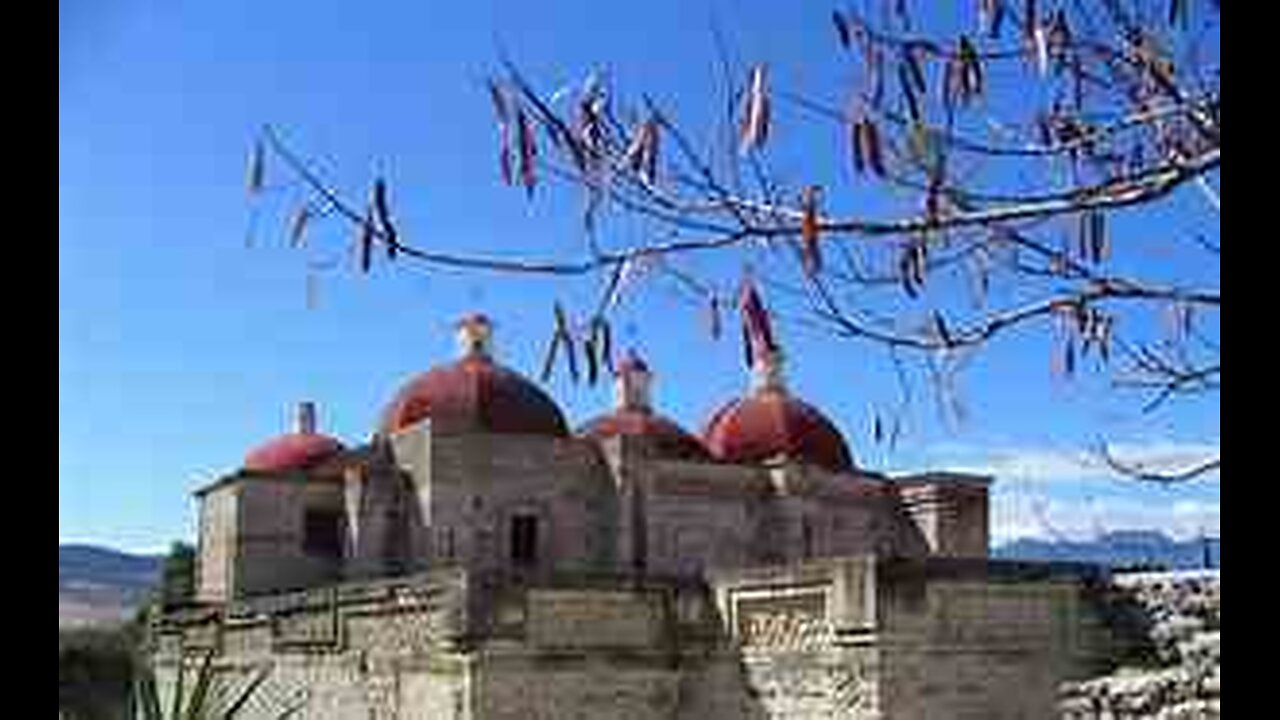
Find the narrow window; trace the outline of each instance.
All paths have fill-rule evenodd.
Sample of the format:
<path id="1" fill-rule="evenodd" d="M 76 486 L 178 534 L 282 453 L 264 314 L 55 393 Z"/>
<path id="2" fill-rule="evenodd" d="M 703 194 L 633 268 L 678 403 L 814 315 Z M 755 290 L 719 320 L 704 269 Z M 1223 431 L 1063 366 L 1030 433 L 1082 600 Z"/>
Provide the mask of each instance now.
<path id="1" fill-rule="evenodd" d="M 455 556 L 455 541 L 453 527 L 446 527 L 442 529 L 442 554 L 444 559 L 449 560 L 453 560 Z"/>
<path id="2" fill-rule="evenodd" d="M 304 519 L 304 552 L 309 555 L 321 557 L 334 558 L 340 557 L 342 553 L 341 523 L 342 515 L 339 510 L 317 509 L 305 510 Z"/>
<path id="3" fill-rule="evenodd" d="M 812 525 L 807 517 L 802 520 L 802 547 L 803 557 L 806 559 L 813 557 L 813 532 Z"/>
<path id="4" fill-rule="evenodd" d="M 537 564 L 537 518 L 531 515 L 517 515 L 512 518 L 511 525 L 511 560 L 514 566 L 530 567 Z"/>

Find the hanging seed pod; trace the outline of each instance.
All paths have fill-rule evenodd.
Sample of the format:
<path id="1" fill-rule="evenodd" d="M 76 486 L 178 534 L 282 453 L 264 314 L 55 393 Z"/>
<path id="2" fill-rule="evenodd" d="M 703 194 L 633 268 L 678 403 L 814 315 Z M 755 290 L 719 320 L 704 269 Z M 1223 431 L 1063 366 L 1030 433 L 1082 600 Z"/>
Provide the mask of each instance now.
<path id="1" fill-rule="evenodd" d="M 942 197 L 939 188 L 939 184 L 935 181 L 931 181 L 925 195 L 924 210 L 924 215 L 926 223 L 931 226 L 939 224 L 942 214 Z"/>
<path id="2" fill-rule="evenodd" d="M 398 235 L 390 217 L 386 183 L 382 178 L 377 178 L 373 188 L 373 204 L 375 216 L 384 236 L 389 260 L 394 260 L 398 249 Z"/>
<path id="3" fill-rule="evenodd" d="M 857 174 L 864 174 L 866 165 L 863 126 L 863 120 L 859 119 L 855 119 L 850 126 L 850 136 L 851 152 L 854 169 Z"/>
<path id="4" fill-rule="evenodd" d="M 876 125 L 867 117 L 862 123 L 865 150 L 868 163 L 872 169 L 879 177 L 884 178 L 887 174 L 883 160 L 880 137 Z"/>
<path id="5" fill-rule="evenodd" d="M 927 92 L 927 83 L 925 74 L 917 55 L 915 45 L 911 43 L 908 43 L 903 46 L 902 53 L 902 62 L 905 66 L 907 71 L 907 76 L 915 92 L 922 94 Z"/>
<path id="6" fill-rule="evenodd" d="M 1112 318 L 1108 316 L 1104 316 L 1101 329 L 1101 334 L 1099 344 L 1099 350 L 1104 363 L 1109 361 L 1112 323 Z"/>
<path id="7" fill-rule="evenodd" d="M 261 140 L 259 138 L 254 144 L 251 154 L 247 178 L 247 188 L 250 195 L 258 194 L 263 189 L 265 170 L 264 148 Z"/>
<path id="8" fill-rule="evenodd" d="M 1037 26 L 1033 32 L 1032 43 L 1037 70 L 1041 76 L 1047 76 L 1049 68 L 1049 52 L 1047 32 L 1043 26 Z"/>
<path id="9" fill-rule="evenodd" d="M 305 231 L 311 218 L 311 209 L 309 205 L 303 204 L 297 208 L 293 217 L 290 228 L 290 246 L 296 248 L 302 245 L 305 239 Z"/>
<path id="10" fill-rule="evenodd" d="M 920 266 L 922 256 L 918 248 L 919 242 L 913 240 L 906 245 L 899 260 L 899 272 L 904 289 L 908 296 L 913 299 L 918 298 L 918 288 L 923 285 L 923 271 Z"/>
<path id="11" fill-rule="evenodd" d="M 599 376 L 599 359 L 597 356 L 597 351 L 596 342 L 594 336 L 588 336 L 583 344 L 584 353 L 587 363 L 587 379 L 589 387 L 595 387 Z"/>
<path id="12" fill-rule="evenodd" d="M 506 95 L 500 86 L 494 80 L 488 80 L 488 87 L 495 114 L 498 121 L 500 140 L 500 150 L 499 155 L 501 176 L 504 184 L 510 187 L 513 183 L 513 163 L 511 141 L 511 123 L 510 110 Z"/>
<path id="13" fill-rule="evenodd" d="M 1050 22 L 1047 39 L 1048 48 L 1060 71 L 1072 42 L 1072 36 L 1064 9 L 1059 8 L 1055 12 Z"/>
<path id="14" fill-rule="evenodd" d="M 575 348 L 566 315 L 560 303 L 556 302 L 553 309 L 555 320 L 555 331 L 566 351 L 566 357 L 572 380 L 576 383 L 579 381 L 579 376 Z"/>
<path id="15" fill-rule="evenodd" d="M 976 48 L 966 36 L 961 36 L 959 43 L 959 56 L 960 86 L 965 100 L 982 94 L 984 85 L 981 61 Z"/>
<path id="16" fill-rule="evenodd" d="M 899 69 L 898 76 L 901 93 L 907 107 L 908 113 L 910 117 L 913 121 L 918 123 L 921 119 L 921 111 L 919 105 L 919 101 L 916 95 L 916 90 L 909 76 L 909 71 L 904 64 L 899 64 Z"/>
<path id="17" fill-rule="evenodd" d="M 721 336 L 722 332 L 719 301 L 715 295 L 712 295 L 709 300 L 707 308 L 708 314 L 709 331 L 712 339 L 717 341 Z"/>
<path id="18" fill-rule="evenodd" d="M 766 66 L 761 63 L 752 67 L 747 91 L 746 104 L 741 129 L 741 151 L 744 153 L 763 146 L 768 137 L 770 120 L 770 106 L 766 83 Z"/>
<path id="19" fill-rule="evenodd" d="M 562 340 L 564 344 L 566 352 L 566 357 L 571 379 L 576 385 L 580 380 L 580 375 L 577 362 L 577 358 L 575 345 L 571 336 L 565 335 Z"/>
<path id="20" fill-rule="evenodd" d="M 872 48 L 869 52 L 868 69 L 872 86 L 871 99 L 872 107 L 879 109 L 883 106 L 885 90 L 884 56 L 878 48 Z"/>
<path id="21" fill-rule="evenodd" d="M 933 316 L 934 329 L 939 339 L 943 342 L 944 346 L 949 348 L 953 346 L 953 339 L 945 322 L 940 312 L 935 310 Z"/>
<path id="22" fill-rule="evenodd" d="M 499 156 L 501 177 L 505 186 L 512 186 L 514 182 L 513 169 L 513 161 L 509 126 L 504 125 L 501 129 L 500 148 L 500 152 Z"/>
<path id="23" fill-rule="evenodd" d="M 549 343 L 547 351 L 544 358 L 540 376 L 542 382 L 548 382 L 552 373 L 558 349 L 562 339 L 559 332 L 554 332 Z"/>
<path id="24" fill-rule="evenodd" d="M 883 429 L 880 416 L 876 414 L 873 420 L 873 439 L 876 444 L 880 444 L 883 439 Z"/>
<path id="25" fill-rule="evenodd" d="M 959 78 L 961 73 L 958 61 L 954 59 L 948 59 L 944 65 L 942 76 L 941 91 L 941 97 L 943 108 L 948 118 L 952 117 L 956 99 L 964 100 Z"/>
<path id="26" fill-rule="evenodd" d="M 659 140 L 659 127 L 655 118 L 650 118 L 638 126 L 624 155 L 624 162 L 631 171 L 637 173 L 645 182 L 652 183 L 656 180 L 657 159 Z"/>
<path id="27" fill-rule="evenodd" d="M 1090 213 L 1090 247 L 1092 260 L 1095 264 L 1102 262 L 1108 254 L 1108 243 L 1105 222 L 1105 216 L 1102 211 L 1094 209 Z"/>
<path id="28" fill-rule="evenodd" d="M 850 48 L 851 38 L 850 28 L 847 21 L 842 14 L 837 11 L 833 11 L 832 16 L 833 22 L 835 26 L 840 44 L 845 49 Z"/>
<path id="29" fill-rule="evenodd" d="M 604 367 L 612 374 L 614 371 L 611 330 L 610 323 L 602 317 L 597 317 L 595 321 L 595 330 L 598 334 L 597 344 Z"/>
<path id="30" fill-rule="evenodd" d="M 990 38 L 997 38 L 1003 22 L 1005 13 L 1003 0 L 980 0 L 979 9 L 980 27 L 987 33 Z"/>
<path id="31" fill-rule="evenodd" d="M 536 147 L 536 142 L 531 122 L 523 109 L 519 109 L 516 116 L 520 157 L 520 168 L 521 182 L 525 186 L 528 196 L 532 197 L 536 183 L 535 165 L 537 152 Z"/>
<path id="32" fill-rule="evenodd" d="M 1036 123 L 1039 134 L 1040 143 L 1046 148 L 1051 148 L 1054 144 L 1054 134 L 1052 116 L 1045 113 L 1037 114 Z"/>
<path id="33" fill-rule="evenodd" d="M 1075 348 L 1073 338 L 1067 338 L 1064 348 L 1064 355 L 1063 359 L 1065 372 L 1068 377 L 1073 376 L 1075 368 Z"/>
<path id="34" fill-rule="evenodd" d="M 743 325 L 750 339 L 763 348 L 772 349 L 778 348 L 772 332 L 771 324 L 768 312 L 756 289 L 753 281 L 749 277 L 743 284 L 740 301 Z"/>
<path id="35" fill-rule="evenodd" d="M 496 117 L 501 124 L 508 124 L 510 121 L 510 110 L 506 94 L 500 85 L 492 79 L 488 79 L 487 84 Z"/>
<path id="36" fill-rule="evenodd" d="M 821 271 L 822 261 L 819 244 L 819 226 L 817 204 L 817 196 L 820 190 L 815 186 L 809 186 L 804 189 L 802 200 L 802 210 L 801 231 L 803 267 L 806 274 L 811 277 Z"/>
<path id="37" fill-rule="evenodd" d="M 642 166 L 642 151 L 643 137 L 641 128 L 637 127 L 632 136 L 623 155 L 623 164 L 632 172 L 639 174 Z"/>
<path id="38" fill-rule="evenodd" d="M 912 299 L 918 298 L 918 293 L 914 283 L 914 277 L 910 267 L 910 263 L 909 254 L 904 254 L 899 261 L 899 274 L 904 292 Z"/>
<path id="39" fill-rule="evenodd" d="M 359 247 L 358 246 L 360 272 L 367 274 L 370 270 L 374 229 L 371 209 L 367 209 L 365 216 L 360 224 Z"/>

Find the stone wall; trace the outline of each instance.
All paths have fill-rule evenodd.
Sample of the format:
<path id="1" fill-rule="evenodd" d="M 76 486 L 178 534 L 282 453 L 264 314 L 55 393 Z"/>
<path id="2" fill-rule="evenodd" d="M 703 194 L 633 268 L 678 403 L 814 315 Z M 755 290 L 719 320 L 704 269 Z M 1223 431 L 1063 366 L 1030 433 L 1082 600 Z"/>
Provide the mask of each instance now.
<path id="1" fill-rule="evenodd" d="M 224 485 L 212 489 L 199 497 L 199 525 L 196 567 L 196 597 L 201 601 L 215 602 L 231 597 L 234 567 L 237 555 L 238 525 L 237 497 L 234 488 Z"/>
<path id="2" fill-rule="evenodd" d="M 742 658 L 743 681 L 761 718 L 872 718 L 966 718 L 1039 720 L 1052 714 L 1057 684 L 1066 678 L 1079 677 L 1099 650 L 1088 630 L 1090 620 L 1080 595 L 1079 568 L 947 560 L 877 560 L 869 556 L 714 574 L 711 580 L 724 621 Z"/>
<path id="3" fill-rule="evenodd" d="M 1111 589 L 1111 605 L 1128 604 L 1139 613 L 1140 622 L 1114 627 L 1116 633 L 1140 632 L 1139 643 L 1149 651 L 1145 658 L 1131 653 L 1129 661 L 1109 673 L 1082 681 L 1062 684 L 1059 709 L 1064 720 L 1100 720 L 1104 718 L 1187 718 L 1220 718 L 1220 571 L 1119 575 Z"/>
<path id="4" fill-rule="evenodd" d="M 618 514 L 616 491 L 595 448 L 583 440 L 529 436 L 473 436 L 436 436 L 431 439 L 430 477 L 422 484 L 429 484 L 429 525 L 424 529 L 431 534 L 431 558 L 440 564 L 462 563 L 478 571 L 501 570 L 511 567 L 511 520 L 518 514 L 536 516 L 538 523 L 538 565 L 560 570 L 613 569 L 617 561 L 616 547 Z"/>
<path id="5" fill-rule="evenodd" d="M 710 573 L 709 580 L 587 572 L 537 574 L 443 570 L 399 579 L 257 598 L 170 615 L 159 628 L 156 660 L 169 685 L 179 652 L 214 651 L 222 678 L 231 682 L 263 664 L 274 668 L 255 718 L 304 691 L 309 695 L 303 718 L 447 718 L 473 720 L 520 718 L 627 718 L 636 720 L 781 719 L 1045 718 L 1052 713 L 1056 684 L 1072 676 L 1090 650 L 1084 606 L 1071 572 L 1051 566 L 958 561 L 891 561 L 863 556 Z"/>
<path id="6" fill-rule="evenodd" d="M 305 546 L 305 519 L 307 511 L 318 509 L 340 514 L 342 507 L 341 487 L 337 482 L 317 480 L 294 474 L 268 475 L 243 475 L 228 477 L 200 493 L 200 531 L 197 564 L 197 598 L 211 603 L 249 594 L 261 594 L 327 584 L 337 579 L 340 569 L 338 556 L 322 556 L 308 552 Z"/>
<path id="7" fill-rule="evenodd" d="M 179 666 L 187 667 L 189 689 L 197 659 L 203 652 L 214 652 L 218 683 L 231 688 L 244 684 L 261 667 L 271 671 L 241 718 L 274 718 L 284 708 L 301 703 L 299 718 L 311 720 L 413 720 L 471 718 L 467 660 L 459 645 L 467 633 L 465 585 L 458 574 L 437 573 L 388 583 L 369 583 L 245 600 L 220 607 L 187 610 L 164 619 L 154 632 L 154 662 L 164 702 L 171 698 Z"/>

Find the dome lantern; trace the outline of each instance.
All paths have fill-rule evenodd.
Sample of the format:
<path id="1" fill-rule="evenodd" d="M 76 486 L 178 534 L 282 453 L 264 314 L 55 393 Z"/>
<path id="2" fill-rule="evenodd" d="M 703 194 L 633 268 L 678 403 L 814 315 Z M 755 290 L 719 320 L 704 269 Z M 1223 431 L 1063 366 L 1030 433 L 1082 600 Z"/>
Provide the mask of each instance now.
<path id="1" fill-rule="evenodd" d="M 335 438 L 317 432 L 315 402 L 303 401 L 297 405 L 295 418 L 296 426 L 295 431 L 274 438 L 250 451 L 244 459 L 243 469 L 252 472 L 285 472 L 305 469 L 344 450 L 344 445 Z"/>
<path id="2" fill-rule="evenodd" d="M 429 418 L 435 432 L 469 432 L 565 436 L 568 428 L 560 410 L 553 400 L 535 384 L 518 373 L 495 362 L 492 356 L 492 323 L 484 314 L 472 313 L 461 318 L 456 325 L 460 358 L 453 362 L 433 367 L 405 383 L 383 412 L 378 431 L 382 435 L 393 434 Z"/>
<path id="3" fill-rule="evenodd" d="M 615 408 L 621 410 L 651 410 L 651 386 L 652 376 L 648 367 L 632 349 L 618 366 L 615 382 Z"/>
<path id="4" fill-rule="evenodd" d="M 725 404 L 710 419 L 703 432 L 703 442 L 714 457 L 725 462 L 756 463 L 784 458 L 820 466 L 834 472 L 853 470 L 851 454 L 842 435 L 832 422 L 816 408 L 790 394 L 786 387 L 782 371 L 783 356 L 776 344 L 757 343 L 754 349 L 750 391 L 748 395 Z"/>
<path id="5" fill-rule="evenodd" d="M 491 357 L 493 328 L 492 323 L 486 315 L 478 313 L 473 313 L 463 316 L 457 323 L 457 340 L 460 356 L 464 358 L 474 356 Z"/>
<path id="6" fill-rule="evenodd" d="M 615 406 L 613 410 L 586 423 L 579 431 L 581 435 L 598 441 L 617 436 L 624 436 L 639 439 L 658 456 L 670 459 L 705 460 L 709 455 L 699 439 L 686 431 L 673 421 L 656 412 L 652 405 L 651 392 L 652 374 L 646 364 L 633 349 L 618 365 L 615 382 Z"/>

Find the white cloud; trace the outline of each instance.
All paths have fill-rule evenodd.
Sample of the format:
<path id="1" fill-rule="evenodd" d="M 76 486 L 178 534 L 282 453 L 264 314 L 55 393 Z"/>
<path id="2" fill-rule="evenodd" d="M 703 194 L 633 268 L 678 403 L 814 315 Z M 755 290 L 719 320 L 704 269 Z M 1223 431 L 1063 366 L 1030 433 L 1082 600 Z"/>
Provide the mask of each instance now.
<path id="1" fill-rule="evenodd" d="M 1096 479 L 1118 476 L 1107 464 L 1096 448 L 1074 447 L 1052 448 L 985 448 L 952 443 L 932 448 L 926 462 L 932 468 L 991 475 L 997 480 L 1021 480 L 1050 481 Z M 1110 445 L 1108 451 L 1117 462 L 1151 472 L 1175 472 L 1187 469 L 1220 456 L 1220 446 L 1215 443 L 1182 443 L 1167 441 L 1155 441 L 1144 443 L 1127 442 Z M 1197 481 L 1217 483 L 1221 480 L 1219 470 L 1200 476 Z"/>
<path id="2" fill-rule="evenodd" d="M 996 486 L 991 499 L 991 531 L 993 543 L 997 545 L 1022 537 L 1081 540 L 1094 538 L 1103 533 L 1118 530 L 1154 530 L 1182 540 L 1199 536 L 1201 532 L 1220 537 L 1221 502 L 1197 499 L 1178 499 L 1171 497 L 1157 497 L 1153 494 L 1123 495 L 1112 493 L 1095 497 L 1075 498 L 1055 497 L 1045 492 L 1022 492 L 1020 487 L 1002 491 Z"/>
<path id="3" fill-rule="evenodd" d="M 1026 447 L 1004 446 L 985 447 L 952 442 L 933 446 L 915 469 L 942 469 L 989 475 L 994 478 L 991 500 L 991 535 L 996 545 L 1021 537 L 1085 539 L 1114 530 L 1156 530 L 1180 539 L 1195 537 L 1202 531 L 1220 535 L 1219 472 L 1208 473 L 1188 483 L 1167 486 L 1130 480 L 1110 469 L 1095 447 L 1073 446 Z M 1152 472 L 1181 471 L 1220 455 L 1218 442 L 1141 441 L 1116 442 L 1107 448 L 1116 461 Z"/>

